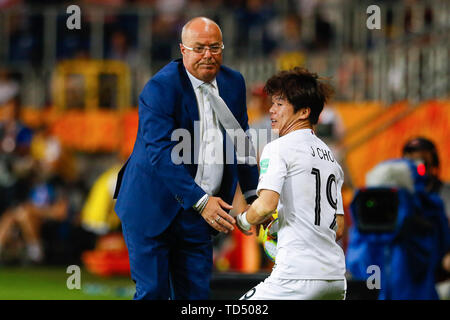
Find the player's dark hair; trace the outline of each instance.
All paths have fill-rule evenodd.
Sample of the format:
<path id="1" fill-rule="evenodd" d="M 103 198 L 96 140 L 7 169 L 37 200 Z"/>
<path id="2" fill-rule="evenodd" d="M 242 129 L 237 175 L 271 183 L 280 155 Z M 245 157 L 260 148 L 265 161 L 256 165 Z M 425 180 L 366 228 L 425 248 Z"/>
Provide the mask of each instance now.
<path id="1" fill-rule="evenodd" d="M 326 102 L 330 99 L 334 92 L 332 86 L 324 82 L 325 79 L 321 78 L 315 73 L 311 73 L 306 68 L 296 67 L 287 71 L 281 71 L 268 79 L 263 90 L 269 95 L 278 95 L 286 99 L 293 105 L 294 113 L 303 108 L 310 108 L 311 111 L 309 120 L 312 124 L 316 124 Z"/>

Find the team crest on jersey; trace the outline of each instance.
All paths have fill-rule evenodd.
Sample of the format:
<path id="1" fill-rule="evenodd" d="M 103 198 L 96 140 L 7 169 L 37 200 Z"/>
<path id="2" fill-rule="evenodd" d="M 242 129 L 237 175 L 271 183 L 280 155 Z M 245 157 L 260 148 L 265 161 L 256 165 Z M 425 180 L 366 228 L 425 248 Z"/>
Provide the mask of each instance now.
<path id="1" fill-rule="evenodd" d="M 269 159 L 262 159 L 260 162 L 260 174 L 264 174 L 267 171 L 269 163 Z"/>

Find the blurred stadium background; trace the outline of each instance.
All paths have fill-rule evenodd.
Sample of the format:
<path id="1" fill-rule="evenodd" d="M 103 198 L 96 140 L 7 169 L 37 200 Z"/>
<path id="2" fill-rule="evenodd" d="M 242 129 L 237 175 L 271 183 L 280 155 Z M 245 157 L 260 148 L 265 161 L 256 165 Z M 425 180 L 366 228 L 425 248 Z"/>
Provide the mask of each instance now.
<path id="1" fill-rule="evenodd" d="M 450 2 L 446 0 L 413 1 L 299 0 L 101 0 L 68 1 L 0 0 L 0 253 L 0 299 L 130 299 L 133 293 L 133 284 L 128 276 L 127 252 L 121 236 L 119 222 L 113 210 L 112 193 L 118 169 L 131 152 L 137 129 L 137 98 L 146 81 L 170 60 L 180 57 L 178 46 L 181 27 L 192 17 L 202 15 L 213 19 L 221 26 L 224 37 L 224 63 L 240 71 L 245 76 L 248 92 L 248 110 L 251 127 L 264 127 L 269 104 L 262 91 L 264 81 L 278 70 L 300 65 L 329 78 L 336 90 L 336 95 L 321 116 L 316 132 L 332 146 L 345 172 L 344 201 L 347 223 L 351 224 L 348 207 L 356 188 L 363 186 L 366 172 L 381 161 L 401 156 L 402 145 L 410 138 L 419 134 L 436 142 L 441 160 L 441 177 L 447 184 L 450 180 L 450 58 L 449 54 Z M 237 298 L 271 271 L 272 263 L 266 258 L 258 237 L 245 237 L 238 232 L 215 239 L 214 260 L 213 298 Z M 82 290 L 68 290 L 66 268 L 74 264 L 82 267 Z M 367 7 L 374 4 L 381 8 L 381 30 L 370 30 L 366 27 Z M 68 5 L 80 6 L 82 21 L 80 30 L 69 30 L 66 26 Z M 349 298 L 363 297 L 353 293 L 349 283 Z M 348 241 L 345 236 L 340 243 L 345 250 Z M 237 196 L 235 200 L 238 209 L 241 198 Z"/>

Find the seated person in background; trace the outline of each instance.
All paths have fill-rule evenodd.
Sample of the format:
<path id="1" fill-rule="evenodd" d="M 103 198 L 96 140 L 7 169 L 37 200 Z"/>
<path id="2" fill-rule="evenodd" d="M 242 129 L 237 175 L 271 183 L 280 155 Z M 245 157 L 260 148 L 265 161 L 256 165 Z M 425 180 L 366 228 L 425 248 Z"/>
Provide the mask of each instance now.
<path id="1" fill-rule="evenodd" d="M 24 197 L 9 207 L 0 218 L 0 260 L 13 261 L 17 258 L 23 262 L 42 263 L 46 257 L 45 250 L 47 244 L 61 246 L 60 238 L 48 241 L 44 226 L 49 222 L 60 224 L 65 222 L 72 223 L 74 210 L 74 197 L 77 197 L 77 191 L 73 186 L 76 179 L 76 170 L 71 156 L 61 148 L 58 139 L 48 134 L 44 127 L 36 130 L 30 148 L 30 155 L 33 164 Z M 14 244 L 23 243 L 25 251 L 23 256 L 19 250 L 11 250 Z M 62 237 L 63 229 L 56 233 L 58 237 Z M 64 249 L 65 253 L 69 251 L 68 247 Z"/>
<path id="2" fill-rule="evenodd" d="M 8 96 L 4 96 L 4 88 L 2 88 L 1 71 L 0 72 L 0 216 L 9 208 L 14 206 L 23 201 L 27 197 L 30 176 L 33 163 L 30 153 L 30 147 L 33 135 L 33 131 L 20 121 L 21 108 L 18 93 L 11 92 Z"/>
<path id="3" fill-rule="evenodd" d="M 2 250 L 11 238 L 14 228 L 18 227 L 22 234 L 25 245 L 26 253 L 25 260 L 34 263 L 39 263 L 43 261 L 44 255 L 40 233 L 41 225 L 45 219 L 49 219 L 61 221 L 65 219 L 68 205 L 67 198 L 55 195 L 55 186 L 45 181 L 34 186 L 30 193 L 29 199 L 20 204 L 9 209 L 4 213 L 0 220 L 0 260 Z"/>

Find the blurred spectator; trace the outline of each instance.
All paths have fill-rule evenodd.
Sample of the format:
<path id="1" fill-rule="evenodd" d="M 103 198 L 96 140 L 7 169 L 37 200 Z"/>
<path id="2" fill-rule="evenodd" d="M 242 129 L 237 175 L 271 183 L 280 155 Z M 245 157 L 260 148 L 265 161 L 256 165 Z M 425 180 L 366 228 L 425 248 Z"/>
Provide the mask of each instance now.
<path id="1" fill-rule="evenodd" d="M 19 83 L 13 79 L 12 78 L 9 73 L 6 69 L 0 69 L 0 106 L 1 106 L 8 103 L 13 103 L 14 99 L 18 98 L 19 92 Z"/>
<path id="2" fill-rule="evenodd" d="M 5 70 L 0 71 L 0 178 L 0 216 L 5 210 L 23 200 L 26 196 L 29 178 L 31 174 L 32 162 L 29 153 L 33 133 L 31 129 L 24 125 L 20 119 L 20 106 L 18 85 L 9 75 Z"/>
<path id="3" fill-rule="evenodd" d="M 301 31 L 301 21 L 298 16 L 294 14 L 290 14 L 284 18 L 283 23 L 282 33 L 278 39 L 277 49 L 283 52 L 299 51 L 304 49 L 306 45 L 302 42 Z"/>
<path id="4" fill-rule="evenodd" d="M 163 14 L 157 14 L 152 20 L 151 30 L 152 30 L 151 58 L 157 71 L 161 67 L 166 64 L 169 59 L 173 56 L 172 51 L 177 42 L 182 41 L 179 38 L 177 31 L 177 27 L 181 22 L 181 16 L 179 21 L 174 22 L 175 16 L 167 16 Z"/>
<path id="5" fill-rule="evenodd" d="M 61 213 L 58 207 L 54 212 L 53 208 L 47 207 L 50 203 L 54 193 L 52 188 L 43 182 L 42 178 L 49 169 L 45 167 L 35 167 L 36 163 L 31 157 L 31 151 L 33 143 L 27 143 L 27 150 L 26 155 L 29 165 L 27 178 L 17 185 L 16 189 L 20 190 L 20 197 L 16 196 L 13 200 L 6 208 L 3 214 L 0 218 L 0 259 L 10 241 L 18 242 L 18 239 L 13 239 L 19 229 L 25 243 L 26 254 L 25 258 L 35 262 L 41 262 L 43 258 L 43 252 L 38 231 L 40 221 L 37 217 L 48 213 L 52 214 L 55 212 L 57 216 Z M 34 133 L 33 140 L 38 136 Z M 13 175 L 18 176 L 16 171 Z"/>
<path id="6" fill-rule="evenodd" d="M 308 48 L 310 49 L 317 50 L 328 49 L 335 37 L 334 30 L 333 32 L 334 27 L 331 23 L 332 19 L 339 19 L 338 9 L 343 4 L 338 0 L 329 0 L 325 1 L 313 0 L 296 0 L 296 12 L 305 26 L 305 33 L 307 36 L 305 40 L 308 42 Z"/>
<path id="7" fill-rule="evenodd" d="M 211 19 L 220 25 L 224 24 L 223 18 L 224 18 L 223 12 L 226 12 L 226 10 L 232 10 L 232 8 L 224 3 L 224 0 L 191 0 L 187 2 L 182 14 L 185 22 L 197 16 L 203 16 L 207 17 Z M 224 37 L 225 44 L 230 42 L 225 34 Z M 180 34 L 181 30 L 178 31 Z"/>
<path id="8" fill-rule="evenodd" d="M 113 32 L 110 38 L 110 45 L 111 47 L 108 52 L 107 58 L 110 59 L 120 60 L 127 63 L 131 67 L 137 67 L 139 62 L 136 50 L 130 46 L 130 41 L 127 35 L 124 31 L 120 30 Z"/>
<path id="9" fill-rule="evenodd" d="M 159 14 L 163 15 L 168 22 L 176 22 L 184 9 L 188 1 L 184 0 L 156 0 L 155 5 L 156 10 Z"/>
<path id="10" fill-rule="evenodd" d="M 295 2 L 296 12 L 303 18 L 307 18 L 313 15 L 314 11 L 319 4 L 321 0 L 296 0 Z"/>
<path id="11" fill-rule="evenodd" d="M 242 7 L 237 7 L 235 14 L 237 24 L 236 28 L 238 31 L 235 35 L 236 42 L 233 44 L 237 55 L 244 55 L 252 57 L 258 56 L 269 53 L 273 50 L 273 42 L 268 38 L 267 29 L 267 24 L 275 15 L 271 1 L 261 0 L 246 0 Z"/>
<path id="12" fill-rule="evenodd" d="M 360 87 L 364 88 L 364 82 L 368 80 L 363 77 L 368 73 L 364 72 L 366 66 L 362 56 L 353 50 L 347 49 L 342 54 L 343 58 L 339 61 L 342 63 L 338 66 L 337 75 L 337 86 L 336 90 L 339 94 L 341 99 L 348 100 L 353 100 L 360 101 L 364 99 L 364 90 L 355 90 L 355 88 Z"/>
<path id="13" fill-rule="evenodd" d="M 139 19 L 137 11 L 132 11 L 130 12 L 118 10 L 110 10 L 109 6 L 107 10 L 101 10 L 104 14 L 103 19 L 104 45 L 105 51 L 104 55 L 107 59 L 111 50 L 117 50 L 118 47 L 122 48 L 126 47 L 126 51 L 130 50 L 135 51 L 137 42 Z M 124 38 L 124 43 L 114 44 L 116 33 L 122 33 Z M 93 12 L 93 19 L 95 19 L 95 11 Z M 127 6 L 124 8 L 128 8 L 128 4 Z M 99 20 L 97 16 L 96 20 Z M 101 23 L 103 21 L 97 21 Z M 112 48 L 116 47 L 116 49 Z"/>
<path id="14" fill-rule="evenodd" d="M 264 91 L 264 84 L 259 83 L 255 83 L 252 87 L 251 85 L 250 95 L 247 108 L 249 116 L 249 122 L 251 126 L 257 128 L 262 127 L 267 128 L 271 128 L 271 124 L 269 110 L 271 106 L 271 102 L 270 98 Z"/>
<path id="15" fill-rule="evenodd" d="M 41 241 L 40 230 L 42 223 L 44 219 L 52 219 L 60 221 L 64 219 L 67 211 L 67 202 L 65 198 L 57 196 L 55 188 L 52 184 L 43 181 L 36 184 L 32 189 L 28 200 L 6 211 L 0 220 L 0 255 L 10 239 L 11 234 L 16 231 L 14 228 L 18 227 L 23 237 L 25 244 L 26 251 L 24 257 L 26 261 L 30 261 L 36 263 L 42 262 L 44 258 L 43 246 Z"/>
<path id="16" fill-rule="evenodd" d="M 7 27 L 9 39 L 9 61 L 16 62 L 25 62 L 37 64 L 41 61 L 43 54 L 43 38 L 41 37 L 43 28 L 43 19 L 42 15 L 36 14 L 28 14 L 23 11 L 18 10 L 10 14 Z"/>
<path id="17" fill-rule="evenodd" d="M 187 21 L 192 18 L 198 16 L 207 16 L 208 11 L 210 11 L 206 1 L 202 0 L 189 0 L 191 1 L 187 1 L 186 6 L 185 13 L 184 11 L 185 17 Z M 221 1 L 210 1 L 214 4 L 212 5 L 218 4 L 216 3 Z M 213 16 L 210 18 L 214 20 Z M 188 14 L 188 16 L 185 15 Z"/>
<path id="18" fill-rule="evenodd" d="M 52 135 L 50 129 L 44 127 L 36 131 L 31 150 L 40 172 L 35 175 L 35 189 L 51 191 L 46 205 L 32 213 L 40 223 L 36 226 L 44 252 L 44 262 L 50 264 L 79 264 L 81 260 L 81 254 L 84 250 L 91 249 L 95 246 L 95 236 L 81 228 L 81 211 L 88 190 L 83 180 L 81 166 L 73 151 L 62 145 L 56 137 Z M 38 203 L 30 192 L 30 201 L 33 207 L 38 207 Z"/>
<path id="19" fill-rule="evenodd" d="M 78 181 L 78 171 L 72 155 L 60 145 L 59 141 L 44 128 L 39 128 L 34 134 L 30 149 L 33 160 L 32 174 L 26 184 L 29 191 L 18 201 L 9 207 L 0 218 L 0 259 L 11 262 L 42 263 L 79 263 L 82 251 L 93 246 L 92 240 L 89 244 L 89 236 L 77 227 L 77 221 L 84 196 L 84 191 Z M 23 243 L 22 250 L 18 243 Z"/>
<path id="20" fill-rule="evenodd" d="M 77 29 L 69 30 L 66 25 L 67 19 L 67 14 L 59 14 L 57 17 L 57 32 L 56 55 L 57 59 L 64 59 L 77 58 L 80 52 L 88 53 L 90 49 L 90 39 L 92 28 L 90 23 L 88 23 L 88 14 L 82 15 L 81 18 L 81 26 L 82 26 L 80 30 Z"/>
<path id="21" fill-rule="evenodd" d="M 391 46 L 391 53 L 393 57 L 388 71 L 386 80 L 388 84 L 387 89 L 389 93 L 392 97 L 395 102 L 401 100 L 406 90 L 405 81 L 406 83 L 407 68 L 407 64 L 404 57 L 402 53 L 402 47 L 395 44 Z"/>
<path id="22" fill-rule="evenodd" d="M 256 146 L 257 158 L 259 164 L 259 158 L 265 145 L 274 139 L 271 128 L 271 123 L 269 110 L 272 104 L 269 96 L 264 92 L 263 88 L 263 84 L 257 84 L 252 87 L 247 109 L 248 109 L 249 123 L 250 128 L 255 130 L 256 135 L 254 137 L 252 134 L 252 140 Z"/>
<path id="23" fill-rule="evenodd" d="M 321 11 L 317 11 L 315 18 L 315 33 L 314 31 L 315 36 L 311 48 L 318 50 L 329 49 L 333 42 L 335 36 L 334 34 L 333 27 Z"/>

